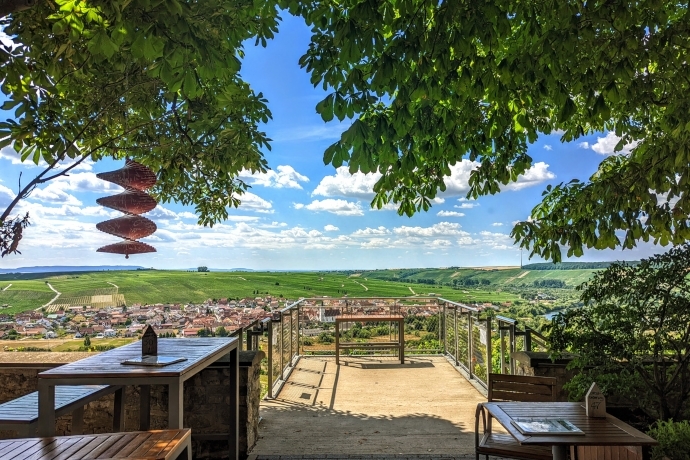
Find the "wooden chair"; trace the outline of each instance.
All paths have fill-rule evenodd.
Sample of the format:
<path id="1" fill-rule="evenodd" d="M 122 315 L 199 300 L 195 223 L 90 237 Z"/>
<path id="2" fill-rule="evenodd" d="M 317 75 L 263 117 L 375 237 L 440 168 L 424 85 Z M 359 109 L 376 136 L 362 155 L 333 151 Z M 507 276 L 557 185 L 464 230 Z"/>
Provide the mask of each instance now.
<path id="1" fill-rule="evenodd" d="M 475 447 L 476 459 L 479 460 L 479 455 L 485 455 L 487 460 L 489 455 L 524 460 L 553 460 L 551 448 L 547 446 L 521 446 L 510 434 L 492 433 L 491 428 L 491 415 L 487 418 L 487 414 L 482 403 L 479 403 L 476 410 L 475 429 Z M 489 374 L 488 385 L 488 402 L 497 401 L 542 402 L 552 402 L 556 400 L 556 378 L 495 374 Z M 483 428 L 481 438 L 478 425 L 481 417 Z"/>

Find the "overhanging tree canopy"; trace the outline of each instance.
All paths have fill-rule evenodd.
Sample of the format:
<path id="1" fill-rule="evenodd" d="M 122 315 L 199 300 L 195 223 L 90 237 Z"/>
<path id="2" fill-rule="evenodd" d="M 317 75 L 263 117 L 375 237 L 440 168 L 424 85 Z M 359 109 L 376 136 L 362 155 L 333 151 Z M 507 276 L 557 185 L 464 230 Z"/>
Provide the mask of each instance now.
<path id="1" fill-rule="evenodd" d="M 266 163 L 260 149 L 268 146 L 268 139 L 258 126 L 271 117 L 262 93 L 255 94 L 239 74 L 243 41 L 253 36 L 264 43 L 277 28 L 277 12 L 274 6 L 248 0 L 209 0 L 194 2 L 171 0 L 111 0 L 107 1 L 45 0 L 26 10 L 19 5 L 11 14 L 0 19 L 0 28 L 15 41 L 15 46 L 0 46 L 0 84 L 7 100 L 1 108 L 14 111 L 14 118 L 0 124 L 0 147 L 11 145 L 24 159 L 48 165 L 38 177 L 24 186 L 0 218 L 9 234 L 15 223 L 7 220 L 14 206 L 38 185 L 68 171 L 86 159 L 131 157 L 157 171 L 159 181 L 155 191 L 159 200 L 195 204 L 200 224 L 210 225 L 227 217 L 227 206 L 239 204 L 238 197 L 247 187 L 236 175 L 240 170 L 265 171 Z M 4 0 L 0 6 L 28 3 Z"/>
<path id="2" fill-rule="evenodd" d="M 359 116 L 339 140 L 326 150 L 323 160 L 337 167 L 347 162 L 351 172 L 379 170 L 383 175 L 375 187 L 374 206 L 399 202 L 399 213 L 410 215 L 430 206 L 429 202 L 444 185 L 451 166 L 465 157 L 482 163 L 470 179 L 470 197 L 494 194 L 533 164 L 526 147 L 540 135 L 560 131 L 565 142 L 590 133 L 609 129 L 622 138 L 616 149 L 637 141 L 631 154 L 607 157 L 589 181 L 564 183 L 545 191 L 543 201 L 533 209 L 531 220 L 517 224 L 512 235 L 520 245 L 547 259 L 561 260 L 561 246 L 567 246 L 569 255 L 581 256 L 584 248 L 632 248 L 640 239 L 675 245 L 690 238 L 688 189 L 690 152 L 690 13 L 687 3 L 662 0 L 612 1 L 539 0 L 532 2 L 499 1 L 359 0 L 279 0 L 283 6 L 307 19 L 313 30 L 311 46 L 300 62 L 311 74 L 312 83 L 333 91 L 316 107 L 324 120 Z"/>
<path id="3" fill-rule="evenodd" d="M 639 239 L 675 244 L 689 239 L 687 198 L 690 128 L 690 79 L 688 69 L 690 14 L 687 3 L 653 0 L 631 2 L 551 0 L 533 2 L 421 0 L 277 0 L 280 5 L 305 18 L 313 28 L 312 44 L 300 62 L 311 74 L 312 82 L 333 90 L 316 108 L 324 119 L 357 117 L 351 127 L 325 152 L 324 161 L 337 166 L 348 164 L 351 171 L 381 171 L 373 205 L 398 202 L 401 215 L 428 209 L 453 164 L 467 157 L 482 164 L 471 176 L 469 196 L 493 194 L 532 165 L 526 147 L 541 134 L 559 131 L 565 141 L 606 129 L 622 137 L 619 148 L 634 141 L 638 146 L 628 155 L 609 156 L 589 181 L 564 183 L 546 190 L 543 202 L 532 211 L 532 220 L 518 224 L 512 232 L 517 242 L 547 259 L 560 260 L 563 244 L 571 255 L 581 255 L 584 248 L 633 247 Z M 53 1 L 0 0 L 0 4 L 39 4 L 1 19 L 0 24 L 21 45 L 0 51 L 3 91 L 11 100 L 5 105 L 16 109 L 17 121 L 0 124 L 1 143 L 11 142 L 22 155 L 54 165 L 57 159 L 129 155 L 159 172 L 159 198 L 196 205 L 203 225 L 223 219 L 246 185 L 235 177 L 240 169 L 262 170 L 267 166 L 259 150 L 269 144 L 257 125 L 270 117 L 265 100 L 238 77 L 242 41 L 250 37 L 271 38 L 276 28 L 274 1 L 178 0 Z"/>

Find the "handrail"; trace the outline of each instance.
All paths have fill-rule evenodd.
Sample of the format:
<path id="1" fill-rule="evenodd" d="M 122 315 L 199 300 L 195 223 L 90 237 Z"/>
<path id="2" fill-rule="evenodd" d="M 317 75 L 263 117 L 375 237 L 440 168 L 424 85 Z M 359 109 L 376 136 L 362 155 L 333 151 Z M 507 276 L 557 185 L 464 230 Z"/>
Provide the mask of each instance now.
<path id="1" fill-rule="evenodd" d="M 424 348 L 424 352 L 440 352 L 452 359 L 458 367 L 465 371 L 468 377 L 486 388 L 489 373 L 515 373 L 516 362 L 512 355 L 519 348 L 530 351 L 533 345 L 543 348 L 548 341 L 544 336 L 528 327 L 521 327 L 518 320 L 499 315 L 483 315 L 481 309 L 436 296 L 414 297 L 373 297 L 317 297 L 301 298 L 276 311 L 272 317 L 253 322 L 241 329 L 249 329 L 261 325 L 261 333 L 268 333 L 268 398 L 274 397 L 288 378 L 298 359 L 304 354 L 304 347 L 309 347 L 309 353 L 334 353 L 329 344 L 321 350 L 319 344 L 329 343 L 317 340 L 316 348 L 306 342 L 302 334 L 328 332 L 329 328 L 322 325 L 333 321 L 324 317 L 327 310 L 337 310 L 330 315 L 338 315 L 337 311 L 348 308 L 371 308 L 366 305 L 355 305 L 358 300 L 394 300 L 396 302 L 373 308 L 413 308 L 419 306 L 400 303 L 436 300 L 432 305 L 426 304 L 438 311 L 438 338 L 441 350 Z M 314 321 L 313 329 L 306 329 L 303 321 Z M 317 304 L 324 301 L 336 301 L 330 305 Z M 494 356 L 495 343 L 498 338 L 498 346 Z M 320 309 L 316 314 L 311 309 Z M 248 342 L 252 332 L 248 332 Z M 423 350 L 411 349 L 418 352 Z"/>

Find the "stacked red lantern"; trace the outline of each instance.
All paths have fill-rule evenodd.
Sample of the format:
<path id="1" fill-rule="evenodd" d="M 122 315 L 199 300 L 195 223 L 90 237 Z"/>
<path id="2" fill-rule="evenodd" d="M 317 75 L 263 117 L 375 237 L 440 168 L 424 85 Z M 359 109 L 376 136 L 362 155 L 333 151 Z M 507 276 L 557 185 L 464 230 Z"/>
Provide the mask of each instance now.
<path id="1" fill-rule="evenodd" d="M 124 168 L 114 171 L 97 174 L 98 178 L 117 184 L 125 188 L 125 191 L 117 195 L 98 199 L 97 204 L 125 213 L 127 215 L 96 224 L 99 230 L 125 239 L 125 241 L 101 247 L 96 251 L 105 253 L 124 254 L 128 259 L 130 254 L 157 252 L 154 247 L 136 240 L 153 234 L 157 228 L 156 224 L 151 220 L 139 215 L 154 210 L 157 204 L 155 200 L 144 191 L 156 184 L 156 177 L 151 169 L 128 158 Z"/>

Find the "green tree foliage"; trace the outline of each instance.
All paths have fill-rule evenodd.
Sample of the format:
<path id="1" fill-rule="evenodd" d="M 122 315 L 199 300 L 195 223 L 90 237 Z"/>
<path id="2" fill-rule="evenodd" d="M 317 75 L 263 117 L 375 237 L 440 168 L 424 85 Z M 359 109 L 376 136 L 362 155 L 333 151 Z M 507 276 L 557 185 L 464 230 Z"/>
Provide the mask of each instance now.
<path id="1" fill-rule="evenodd" d="M 557 316 L 551 325 L 549 337 L 552 348 L 559 351 L 569 350 L 579 355 L 572 364 L 580 373 L 566 385 L 574 399 L 580 399 L 593 380 L 597 382 L 605 393 L 624 397 L 653 416 L 662 420 L 677 419 L 687 414 L 690 391 L 690 279 L 686 276 L 690 268 L 690 245 L 683 245 L 668 252 L 642 261 L 636 266 L 614 264 L 582 286 L 582 298 L 586 305 Z"/>
<path id="2" fill-rule="evenodd" d="M 565 288 L 567 287 L 566 283 L 562 280 L 556 279 L 544 279 L 540 280 L 535 280 L 533 284 L 535 287 L 546 288 Z"/>
<path id="3" fill-rule="evenodd" d="M 12 117 L 0 123 L 0 147 L 12 146 L 24 161 L 48 165 L 31 181 L 22 183 L 21 191 L 0 217 L 0 223 L 8 221 L 12 208 L 38 185 L 66 173 L 87 159 L 130 157 L 152 168 L 159 176 L 154 194 L 162 202 L 174 201 L 195 205 L 200 224 L 210 225 L 227 218 L 227 207 L 239 205 L 239 196 L 248 186 L 236 177 L 240 170 L 265 171 L 266 162 L 260 149 L 269 147 L 267 137 L 258 127 L 272 116 L 261 93 L 256 94 L 239 75 L 244 41 L 253 37 L 264 45 L 277 29 L 277 11 L 271 2 L 216 0 L 199 2 L 136 0 L 107 1 L 56 0 L 36 2 L 34 7 L 0 17 L 0 28 L 14 40 L 14 46 L 0 46 L 0 88 L 6 99 L 1 109 L 13 111 Z"/>
<path id="4" fill-rule="evenodd" d="M 659 421 L 651 428 L 649 434 L 660 443 L 652 449 L 652 460 L 663 460 L 667 459 L 676 460 L 690 460 L 690 423 L 687 421 L 676 422 L 672 421 Z"/>
<path id="5" fill-rule="evenodd" d="M 688 187 L 690 158 L 690 81 L 687 77 L 690 58 L 687 3 L 651 0 L 632 2 L 581 1 L 537 2 L 392 0 L 340 2 L 328 0 L 282 0 L 278 3 L 306 19 L 312 30 L 311 44 L 299 62 L 311 75 L 311 82 L 331 91 L 315 108 L 325 121 L 354 119 L 350 127 L 325 152 L 323 161 L 336 167 L 347 164 L 350 171 L 381 172 L 372 204 L 379 208 L 390 202 L 398 203 L 400 215 L 430 209 L 432 198 L 445 189 L 450 167 L 465 158 L 477 162 L 469 183 L 468 197 L 495 194 L 534 164 L 526 148 L 542 134 L 561 132 L 561 141 L 571 141 L 591 133 L 608 130 L 622 137 L 615 150 L 620 151 L 630 143 L 633 152 L 605 157 L 595 174 L 585 181 L 575 180 L 545 189 L 543 201 L 532 210 L 531 220 L 518 223 L 511 234 L 520 245 L 547 259 L 561 260 L 561 247 L 566 246 L 568 255 L 580 256 L 585 248 L 633 247 L 638 240 L 653 240 L 663 245 L 690 240 Z"/>
<path id="6" fill-rule="evenodd" d="M 209 270 L 207 266 L 201 266 L 197 268 L 198 273 L 199 272 L 209 272 Z"/>
<path id="7" fill-rule="evenodd" d="M 83 341 L 83 346 L 86 347 L 90 347 L 91 345 L 91 340 L 88 334 L 86 334 Z"/>
<path id="8" fill-rule="evenodd" d="M 222 326 L 220 326 L 216 328 L 215 332 L 215 336 L 222 337 L 227 337 L 229 334 L 227 330 Z"/>

